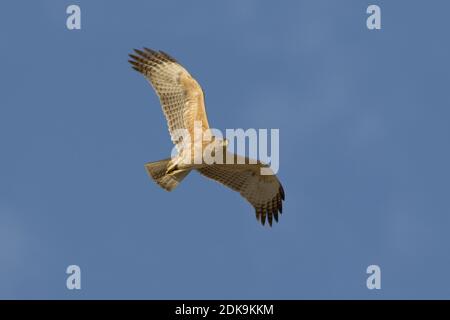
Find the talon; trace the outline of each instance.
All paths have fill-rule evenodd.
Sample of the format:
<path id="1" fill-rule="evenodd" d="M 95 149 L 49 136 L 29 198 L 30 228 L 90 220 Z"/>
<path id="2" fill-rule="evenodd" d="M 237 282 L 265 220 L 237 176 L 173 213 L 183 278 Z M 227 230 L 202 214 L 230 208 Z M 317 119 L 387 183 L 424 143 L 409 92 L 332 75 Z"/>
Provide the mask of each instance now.
<path id="1" fill-rule="evenodd" d="M 178 164 L 174 163 L 170 165 L 169 165 L 166 170 L 166 174 L 170 174 L 174 172 L 174 171 L 178 169 L 177 165 Z"/>

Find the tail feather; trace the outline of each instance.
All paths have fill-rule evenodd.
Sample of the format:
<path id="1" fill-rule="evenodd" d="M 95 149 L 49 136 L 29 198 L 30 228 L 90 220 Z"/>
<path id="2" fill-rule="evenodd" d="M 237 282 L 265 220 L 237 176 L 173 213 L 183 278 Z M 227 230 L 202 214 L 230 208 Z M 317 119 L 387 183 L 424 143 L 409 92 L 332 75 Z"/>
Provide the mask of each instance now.
<path id="1" fill-rule="evenodd" d="M 168 191 L 172 191 L 188 174 L 191 170 L 179 171 L 170 174 L 166 174 L 167 168 L 170 163 L 171 159 L 168 159 L 162 160 L 145 164 L 146 169 L 149 174 L 157 184 L 161 186 L 164 189 Z"/>

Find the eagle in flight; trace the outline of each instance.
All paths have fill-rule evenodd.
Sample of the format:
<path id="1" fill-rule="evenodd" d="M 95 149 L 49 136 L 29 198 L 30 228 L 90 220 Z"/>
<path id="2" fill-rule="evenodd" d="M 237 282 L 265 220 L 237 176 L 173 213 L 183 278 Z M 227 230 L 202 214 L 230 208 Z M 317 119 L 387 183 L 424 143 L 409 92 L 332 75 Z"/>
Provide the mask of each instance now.
<path id="1" fill-rule="evenodd" d="M 255 160 L 240 156 L 227 151 L 228 140 L 212 137 L 212 141 L 200 141 L 200 146 L 204 148 L 211 144 L 215 147 L 222 148 L 224 158 L 229 157 L 234 160 L 208 164 L 203 161 L 199 164 L 194 161 L 186 161 L 186 157 L 192 157 L 195 152 L 191 152 L 198 144 L 186 144 L 179 132 L 184 130 L 190 137 L 194 137 L 194 123 L 199 123 L 203 132 L 210 131 L 204 103 L 204 95 L 202 89 L 198 83 L 180 63 L 163 51 L 156 51 L 145 48 L 141 50 L 134 49 L 135 53 L 130 55 L 132 68 L 141 73 L 150 83 L 159 97 L 163 112 L 166 118 L 171 139 L 178 151 L 177 156 L 163 160 L 145 164 L 145 168 L 158 185 L 168 191 L 172 191 L 188 174 L 192 170 L 196 170 L 201 174 L 226 186 L 238 192 L 254 207 L 257 220 L 264 225 L 267 220 L 271 227 L 273 220 L 278 221 L 278 214 L 282 212 L 282 202 L 285 198 L 284 189 L 274 173 L 261 175 L 261 168 L 269 169 L 267 165 Z"/>

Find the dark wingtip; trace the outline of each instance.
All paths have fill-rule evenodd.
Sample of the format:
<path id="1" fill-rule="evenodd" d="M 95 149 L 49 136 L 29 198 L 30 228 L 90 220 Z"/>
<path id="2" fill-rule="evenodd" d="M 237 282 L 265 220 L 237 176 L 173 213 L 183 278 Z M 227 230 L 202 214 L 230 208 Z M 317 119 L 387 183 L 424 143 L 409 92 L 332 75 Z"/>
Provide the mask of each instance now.
<path id="1" fill-rule="evenodd" d="M 255 208 L 255 212 L 257 221 L 261 223 L 264 226 L 267 220 L 269 226 L 272 227 L 274 223 L 274 221 L 278 224 L 279 218 L 283 211 L 282 205 L 283 201 L 282 198 L 284 194 L 284 189 L 283 191 L 281 186 L 279 189 L 279 193 L 273 198 L 271 202 L 269 202 L 265 205 L 257 206 Z"/>
<path id="2" fill-rule="evenodd" d="M 153 50 L 149 48 L 145 47 L 144 46 L 144 50 L 152 54 L 156 54 L 156 51 Z"/>
<path id="3" fill-rule="evenodd" d="M 273 218 L 272 214 L 269 214 L 268 217 L 269 226 L 272 227 Z"/>
<path id="4" fill-rule="evenodd" d="M 144 56 L 144 52 L 138 49 L 133 49 L 136 53 L 142 56 Z"/>
<path id="5" fill-rule="evenodd" d="M 274 215 L 274 219 L 278 224 L 278 213 L 279 212 L 275 211 Z"/>
<path id="6" fill-rule="evenodd" d="M 279 191 L 281 195 L 282 200 L 285 200 L 285 193 L 283 187 L 280 185 Z"/>
<path id="7" fill-rule="evenodd" d="M 129 63 L 134 66 L 138 66 L 140 64 L 134 60 L 128 60 Z"/>
<path id="8" fill-rule="evenodd" d="M 161 50 L 159 50 L 160 55 L 161 54 L 167 59 L 172 62 L 177 63 L 178 63 L 178 61 L 170 55 L 167 53 Z"/>

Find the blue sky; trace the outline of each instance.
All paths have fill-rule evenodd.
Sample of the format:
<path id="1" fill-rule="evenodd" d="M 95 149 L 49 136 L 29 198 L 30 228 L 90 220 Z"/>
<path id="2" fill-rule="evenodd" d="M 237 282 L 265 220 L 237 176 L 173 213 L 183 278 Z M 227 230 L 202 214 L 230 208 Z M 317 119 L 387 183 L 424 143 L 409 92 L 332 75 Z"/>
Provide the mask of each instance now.
<path id="1" fill-rule="evenodd" d="M 448 14 L 450 3 L 443 1 L 248 1 L 53 1 L 3 1 L 0 13 L 1 61 L 0 88 L 0 298 L 218 299 L 399 298 L 450 298 L 450 256 L 449 148 L 450 126 Z M 259 226 L 250 205 L 237 194 L 196 174 L 190 174 L 174 193 L 166 193 L 148 178 L 143 163 L 166 158 L 172 148 L 158 100 L 146 81 L 129 67 L 126 57 L 132 48 L 145 46 L 166 51 L 177 58 L 196 77 L 205 91 L 209 123 L 216 128 L 280 128 L 280 175 L 287 197 L 279 224 L 270 229 Z M 71 4 L 81 5 L 83 29 L 69 32 L 66 27 L 66 7 Z M 382 31 L 369 31 L 366 27 L 367 5 L 378 4 L 382 11 Z M 366 268 L 373 263 L 382 267 L 382 290 L 366 289 Z M 66 266 L 73 264 L 81 266 L 82 290 L 66 290 Z"/>

